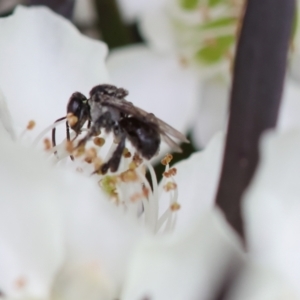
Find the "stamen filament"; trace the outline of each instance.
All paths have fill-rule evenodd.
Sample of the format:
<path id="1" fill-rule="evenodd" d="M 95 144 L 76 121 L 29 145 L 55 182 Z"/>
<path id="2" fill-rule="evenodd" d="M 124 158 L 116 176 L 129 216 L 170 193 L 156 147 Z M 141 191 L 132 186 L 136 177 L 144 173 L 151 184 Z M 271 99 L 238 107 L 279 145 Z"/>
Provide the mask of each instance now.
<path id="1" fill-rule="evenodd" d="M 34 146 L 36 146 L 42 139 L 46 134 L 49 131 L 61 124 L 66 122 L 65 118 L 64 120 L 59 121 L 52 124 L 47 127 L 41 132 L 40 133 L 35 139 L 32 144 Z"/>
<path id="2" fill-rule="evenodd" d="M 158 220 L 157 225 L 157 229 L 156 233 L 159 232 L 163 225 L 167 220 L 170 217 L 171 213 L 170 209 L 168 208 L 162 215 Z"/>

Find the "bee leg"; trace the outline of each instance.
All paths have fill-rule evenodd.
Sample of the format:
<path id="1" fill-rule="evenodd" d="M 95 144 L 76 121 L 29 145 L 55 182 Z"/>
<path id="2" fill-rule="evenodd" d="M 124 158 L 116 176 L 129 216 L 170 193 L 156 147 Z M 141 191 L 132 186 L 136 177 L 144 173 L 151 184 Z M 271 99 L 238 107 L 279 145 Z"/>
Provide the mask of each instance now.
<path id="1" fill-rule="evenodd" d="M 110 172 L 115 172 L 117 171 L 120 164 L 120 163 L 125 146 L 126 135 L 123 135 L 120 140 L 117 147 L 113 153 L 110 159 L 100 167 L 101 172 L 102 174 L 106 174 L 109 168 L 112 171 Z"/>
<path id="2" fill-rule="evenodd" d="M 89 139 L 93 136 L 99 131 L 97 126 L 91 126 L 88 131 L 85 137 L 80 140 L 76 148 L 78 148 L 85 145 Z"/>
<path id="3" fill-rule="evenodd" d="M 110 130 L 110 126 L 108 126 L 107 121 L 108 118 L 109 120 L 110 115 L 108 111 L 107 113 L 103 114 L 98 120 L 91 125 L 89 119 L 88 126 L 90 126 L 88 131 L 85 137 L 78 142 L 77 148 L 78 148 L 86 144 L 86 143 L 92 136 L 96 136 L 99 134 L 100 130 L 100 128 L 106 128 L 109 132 Z"/>
<path id="4" fill-rule="evenodd" d="M 55 147 L 56 145 L 56 128 L 55 126 L 52 130 L 52 147 Z M 56 123 L 65 119 L 67 118 L 65 117 L 63 117 L 58 119 L 53 123 Z M 57 155 L 57 151 L 55 151 L 54 154 Z"/>
<path id="5" fill-rule="evenodd" d="M 66 123 L 66 132 L 67 140 L 70 141 L 70 128 L 67 120 Z M 74 160 L 74 159 L 73 155 L 70 155 L 70 158 L 73 162 Z M 79 135 L 77 133 L 76 136 L 73 140 Z"/>

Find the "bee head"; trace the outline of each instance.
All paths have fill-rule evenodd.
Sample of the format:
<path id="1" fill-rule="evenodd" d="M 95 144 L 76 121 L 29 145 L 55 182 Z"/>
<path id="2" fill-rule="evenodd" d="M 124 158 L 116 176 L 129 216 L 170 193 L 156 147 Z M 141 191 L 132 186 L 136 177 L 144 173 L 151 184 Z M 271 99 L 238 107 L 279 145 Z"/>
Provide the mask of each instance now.
<path id="1" fill-rule="evenodd" d="M 71 113 L 75 115 L 79 114 L 77 112 L 81 110 L 83 106 L 87 105 L 87 99 L 84 95 L 79 92 L 76 92 L 72 94 L 67 105 L 67 113 Z"/>

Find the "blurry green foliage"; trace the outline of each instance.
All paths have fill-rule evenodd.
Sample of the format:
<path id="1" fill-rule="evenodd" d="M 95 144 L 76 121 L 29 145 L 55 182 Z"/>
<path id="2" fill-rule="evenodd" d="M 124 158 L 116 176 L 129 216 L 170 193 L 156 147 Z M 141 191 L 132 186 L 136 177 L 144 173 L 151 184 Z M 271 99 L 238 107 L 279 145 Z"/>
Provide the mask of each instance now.
<path id="1" fill-rule="evenodd" d="M 222 59 L 227 52 L 234 43 L 235 41 L 235 36 L 231 35 L 225 35 L 227 36 L 222 36 L 218 37 L 211 41 L 211 44 L 205 46 L 196 53 L 196 59 L 207 64 L 210 64 L 218 62 Z"/>
<path id="2" fill-rule="evenodd" d="M 180 0 L 180 4 L 182 8 L 187 10 L 191 10 L 195 9 L 198 5 L 199 0 Z"/>
<path id="3" fill-rule="evenodd" d="M 221 18 L 211 21 L 208 22 L 200 26 L 199 29 L 205 30 L 206 29 L 213 29 L 215 28 L 227 26 L 232 24 L 233 26 L 236 22 L 236 18 L 232 17 L 221 17 Z"/>
<path id="4" fill-rule="evenodd" d="M 208 3 L 209 6 L 212 7 L 217 5 L 221 3 L 223 0 L 209 0 Z"/>

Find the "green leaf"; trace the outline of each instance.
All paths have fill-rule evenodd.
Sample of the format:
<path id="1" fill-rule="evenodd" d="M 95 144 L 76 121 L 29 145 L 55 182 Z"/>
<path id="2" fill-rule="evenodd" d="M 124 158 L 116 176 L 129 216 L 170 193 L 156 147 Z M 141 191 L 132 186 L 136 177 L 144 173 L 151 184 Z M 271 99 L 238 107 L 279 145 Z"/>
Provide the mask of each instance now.
<path id="1" fill-rule="evenodd" d="M 210 21 L 202 25 L 201 25 L 199 29 L 210 29 L 227 26 L 233 24 L 237 21 L 237 19 L 233 17 L 223 17 L 212 21 Z"/>
<path id="2" fill-rule="evenodd" d="M 208 3 L 209 6 L 212 7 L 217 5 L 221 3 L 223 0 L 209 0 Z"/>
<path id="3" fill-rule="evenodd" d="M 198 5 L 199 0 L 180 0 L 180 4 L 183 9 L 187 10 L 191 10 L 195 9 Z"/>
<path id="4" fill-rule="evenodd" d="M 231 35 L 226 35 L 228 36 L 221 36 L 215 39 L 212 44 L 205 46 L 196 53 L 196 59 L 201 61 L 207 64 L 210 64 L 219 62 L 224 56 L 229 49 L 233 44 L 235 41 L 235 36 Z"/>

